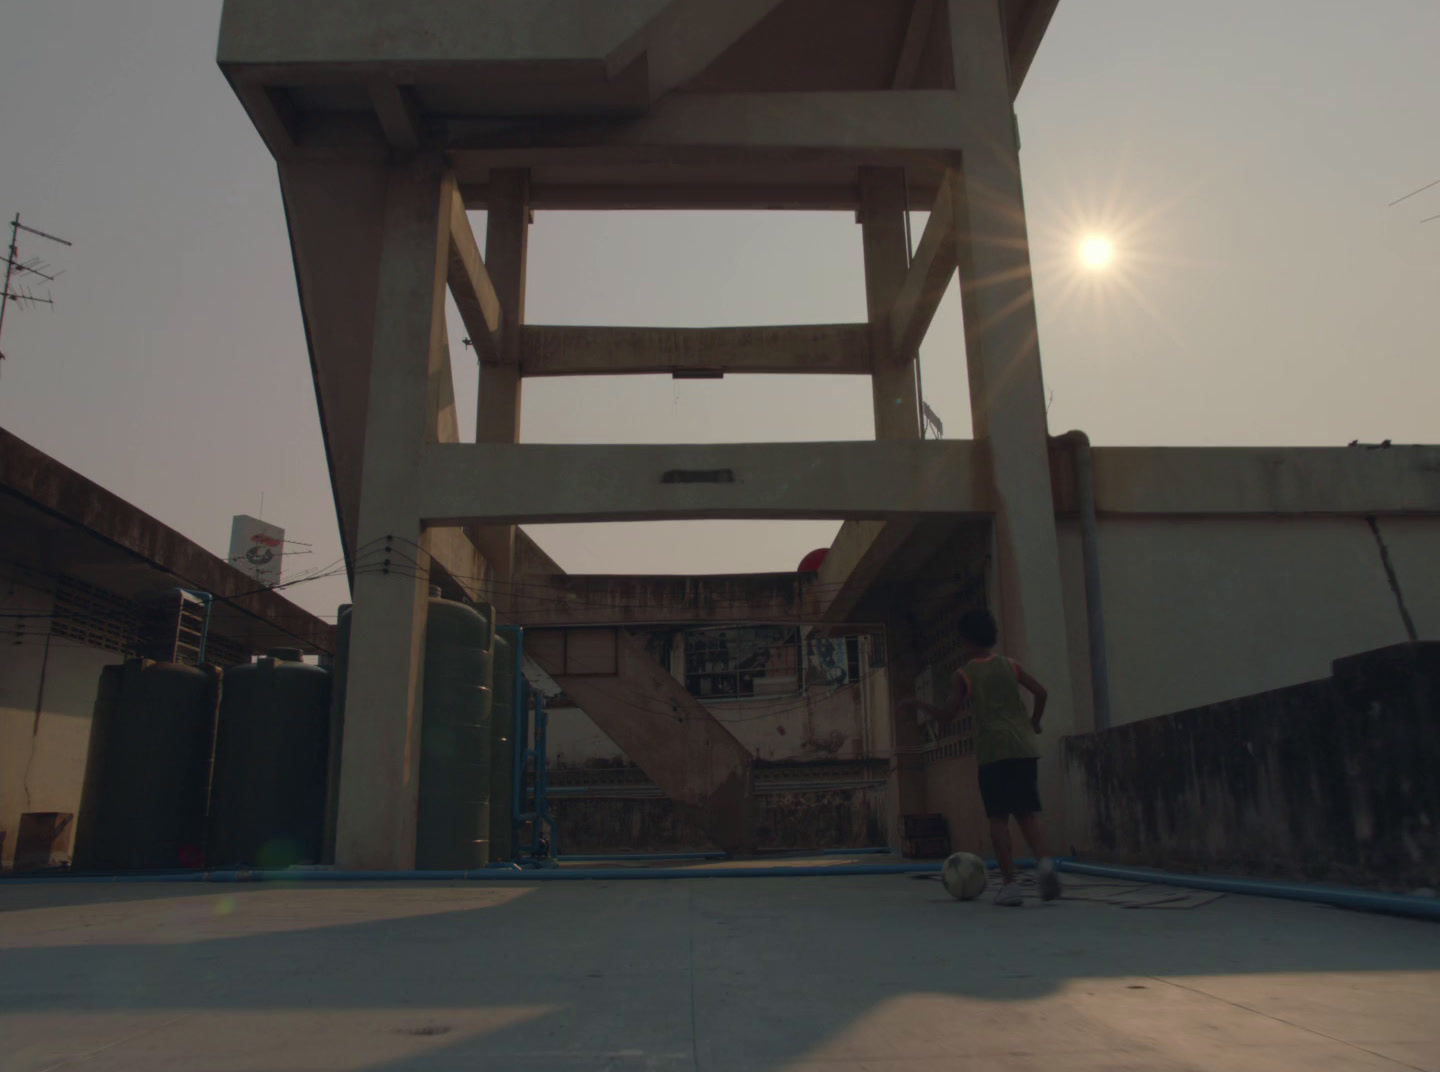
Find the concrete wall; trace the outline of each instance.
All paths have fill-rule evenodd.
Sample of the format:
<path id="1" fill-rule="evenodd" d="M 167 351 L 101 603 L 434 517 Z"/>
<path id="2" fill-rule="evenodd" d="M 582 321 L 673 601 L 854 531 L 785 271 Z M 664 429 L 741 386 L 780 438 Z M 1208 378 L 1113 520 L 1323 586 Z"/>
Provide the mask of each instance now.
<path id="1" fill-rule="evenodd" d="M 761 762 L 782 763 L 864 759 L 874 754 L 873 731 L 874 705 L 883 694 L 883 669 L 872 671 L 862 651 L 859 683 L 842 687 L 812 686 L 799 693 L 710 703 L 706 708 Z M 612 765 L 625 759 L 623 752 L 580 709 L 560 707 L 549 710 L 548 760 L 554 769 Z M 683 648 L 672 659 L 672 676 L 683 681 Z"/>
<path id="2" fill-rule="evenodd" d="M 788 849 L 870 845 L 884 843 L 884 765 L 889 759 L 889 734 L 875 728 L 885 708 L 888 687 L 884 667 L 871 668 L 867 641 L 862 641 L 859 682 L 842 687 L 812 686 L 799 693 L 708 703 L 707 710 L 730 731 L 758 762 L 766 783 L 757 787 L 755 822 L 759 849 Z M 580 708 L 562 706 L 549 709 L 547 756 L 554 784 L 591 787 L 592 793 L 557 795 L 553 804 L 562 852 L 658 851 L 710 847 L 703 833 L 682 818 L 633 766 L 624 752 Z M 670 674 L 683 680 L 683 634 L 674 636 Z"/>
<path id="3" fill-rule="evenodd" d="M 671 800 L 653 793 L 621 790 L 593 796 L 557 796 L 549 805 L 556 824 L 561 854 L 687 851 L 714 849 L 702 830 L 681 816 Z M 884 782 L 869 785 L 818 790 L 772 787 L 756 792 L 756 848 L 762 851 L 850 848 L 884 844 Z"/>
<path id="4" fill-rule="evenodd" d="M 1081 831 L 1077 849 L 1092 858 L 1183 870 L 1214 870 L 1406 890 L 1440 886 L 1440 688 L 1440 643 L 1396 646 L 1337 661 L 1326 678 L 1069 739 L 1065 750 Z"/>
<path id="5" fill-rule="evenodd" d="M 88 746 L 90 725 L 101 668 L 122 661 L 117 653 L 84 646 L 73 640 L 48 637 L 48 618 L 5 618 L 0 624 L 5 636 L 0 645 L 0 840 L 0 867 L 11 867 L 21 814 L 28 812 L 78 812 Z M 49 614 L 53 606 L 50 595 L 17 585 L 0 589 L 5 614 Z"/>
<path id="6" fill-rule="evenodd" d="M 1324 677 L 1335 658 L 1408 640 L 1373 534 L 1364 517 L 1311 516 L 1232 518 L 1195 516 L 1101 518 L 1099 538 L 1113 726 Z M 1440 518 L 1380 518 L 1379 525 L 1420 639 L 1440 639 L 1440 571 L 1432 568 L 1440 549 Z M 1088 707 L 1090 682 L 1078 537 L 1066 532 L 1062 544 L 1072 661 L 1082 705 Z"/>

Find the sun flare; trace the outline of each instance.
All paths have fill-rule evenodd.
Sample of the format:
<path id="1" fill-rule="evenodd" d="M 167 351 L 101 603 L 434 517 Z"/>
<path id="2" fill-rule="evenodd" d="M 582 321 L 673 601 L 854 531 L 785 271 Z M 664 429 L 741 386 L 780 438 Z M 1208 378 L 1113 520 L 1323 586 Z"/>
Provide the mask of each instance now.
<path id="1" fill-rule="evenodd" d="M 1114 247 L 1112 242 L 1106 237 L 1099 235 L 1091 235 L 1084 239 L 1080 247 L 1080 257 L 1085 266 L 1093 270 L 1103 269 L 1110 264 L 1114 257 Z"/>

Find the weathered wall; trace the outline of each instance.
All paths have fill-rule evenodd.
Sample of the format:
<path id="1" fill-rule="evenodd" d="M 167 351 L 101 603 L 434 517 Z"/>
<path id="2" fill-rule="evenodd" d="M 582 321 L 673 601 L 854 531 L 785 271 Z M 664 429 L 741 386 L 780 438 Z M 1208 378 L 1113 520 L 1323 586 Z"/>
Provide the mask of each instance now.
<path id="1" fill-rule="evenodd" d="M 802 692 L 709 703 L 706 709 L 748 750 L 768 784 L 757 787 L 755 816 L 758 849 L 851 847 L 884 843 L 882 769 L 872 777 L 854 769 L 888 761 L 889 734 L 876 734 L 874 712 L 885 698 L 885 670 L 871 665 L 869 641 L 862 642 L 859 682 L 841 687 L 811 686 Z M 651 788 L 623 750 L 581 708 L 561 706 L 548 711 L 547 756 L 554 784 L 594 791 L 556 795 L 554 810 L 560 825 L 560 842 L 563 852 L 654 851 L 707 847 L 710 842 Z M 683 634 L 660 630 L 649 645 L 671 649 L 671 674 L 678 682 L 684 673 Z M 843 766 L 842 785 L 834 787 L 826 770 Z M 632 789 L 607 788 L 622 783 Z"/>
<path id="2" fill-rule="evenodd" d="M 3 624 L 5 635 L 0 645 L 0 868 L 12 865 L 20 818 L 24 812 L 64 812 L 78 814 L 93 709 L 101 668 L 121 661 L 119 654 L 80 645 L 71 639 L 47 638 L 48 618 L 8 618 Z M 3 606 L 6 614 L 49 614 L 52 608 L 50 595 L 18 586 L 5 591 Z"/>
<path id="3" fill-rule="evenodd" d="M 927 748 L 924 755 L 925 797 L 928 810 L 945 815 L 952 851 L 966 851 L 988 856 L 993 854 L 978 785 L 973 740 L 969 735 L 956 735 Z"/>
<path id="4" fill-rule="evenodd" d="M 1326 674 L 1333 659 L 1408 639 L 1371 530 L 1363 517 L 1301 517 L 1280 518 L 1140 517 L 1101 518 L 1099 544 L 1114 725 L 1316 679 Z M 1381 518 L 1379 524 L 1421 639 L 1440 639 L 1440 571 L 1432 568 L 1440 545 L 1440 518 Z M 1083 583 L 1071 563 L 1066 590 L 1074 660 L 1084 634 Z M 1088 672 L 1079 690 L 1088 691 Z"/>
<path id="5" fill-rule="evenodd" d="M 556 796 L 549 807 L 557 823 L 558 841 L 562 854 L 690 851 L 715 848 L 700 829 L 686 820 L 666 797 L 641 790 L 632 794 L 617 792 L 594 796 Z M 880 784 L 821 790 L 770 788 L 756 794 L 756 848 L 761 851 L 804 850 L 884 845 L 884 785 Z"/>
<path id="6" fill-rule="evenodd" d="M 1064 751 L 1082 811 L 1078 849 L 1093 858 L 1183 870 L 1214 870 L 1399 889 L 1440 885 L 1440 710 L 1440 643 L 1396 646 L 1336 661 L 1331 677 L 1068 739 Z"/>

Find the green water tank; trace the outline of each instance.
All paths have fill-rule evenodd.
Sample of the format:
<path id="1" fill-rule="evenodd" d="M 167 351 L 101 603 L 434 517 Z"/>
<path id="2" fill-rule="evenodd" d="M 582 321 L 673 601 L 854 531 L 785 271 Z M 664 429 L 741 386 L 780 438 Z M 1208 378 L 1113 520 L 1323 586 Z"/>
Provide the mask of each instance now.
<path id="1" fill-rule="evenodd" d="M 134 659 L 103 669 L 93 715 L 72 864 L 78 870 L 169 870 L 203 866 L 205 815 L 215 731 L 219 672 L 177 664 Z"/>
<path id="2" fill-rule="evenodd" d="M 416 843 L 416 868 L 424 870 L 462 870 L 485 866 L 489 862 L 491 751 L 492 660 L 495 635 L 493 608 L 485 604 L 478 608 L 433 596 L 429 599 L 426 631 Z"/>
<path id="3" fill-rule="evenodd" d="M 492 861 L 510 860 L 513 854 L 512 798 L 514 781 L 515 681 L 515 647 L 506 636 L 497 632 L 494 651 L 494 698 L 491 731 L 490 857 Z"/>
<path id="4" fill-rule="evenodd" d="M 275 649 L 253 664 L 240 665 L 226 671 L 216 739 L 207 855 L 210 866 L 275 868 L 320 861 L 324 834 L 328 753 L 330 745 L 331 671 L 302 662 L 298 649 Z"/>

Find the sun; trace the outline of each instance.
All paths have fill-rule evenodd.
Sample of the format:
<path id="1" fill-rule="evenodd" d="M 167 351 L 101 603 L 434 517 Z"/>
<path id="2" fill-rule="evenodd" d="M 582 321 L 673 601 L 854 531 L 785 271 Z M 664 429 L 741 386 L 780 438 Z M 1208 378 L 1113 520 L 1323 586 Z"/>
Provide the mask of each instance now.
<path id="1" fill-rule="evenodd" d="M 1090 235 L 1083 240 L 1080 247 L 1080 257 L 1085 266 L 1093 270 L 1099 270 L 1108 266 L 1114 258 L 1114 247 L 1112 242 L 1106 237 L 1099 235 Z"/>

